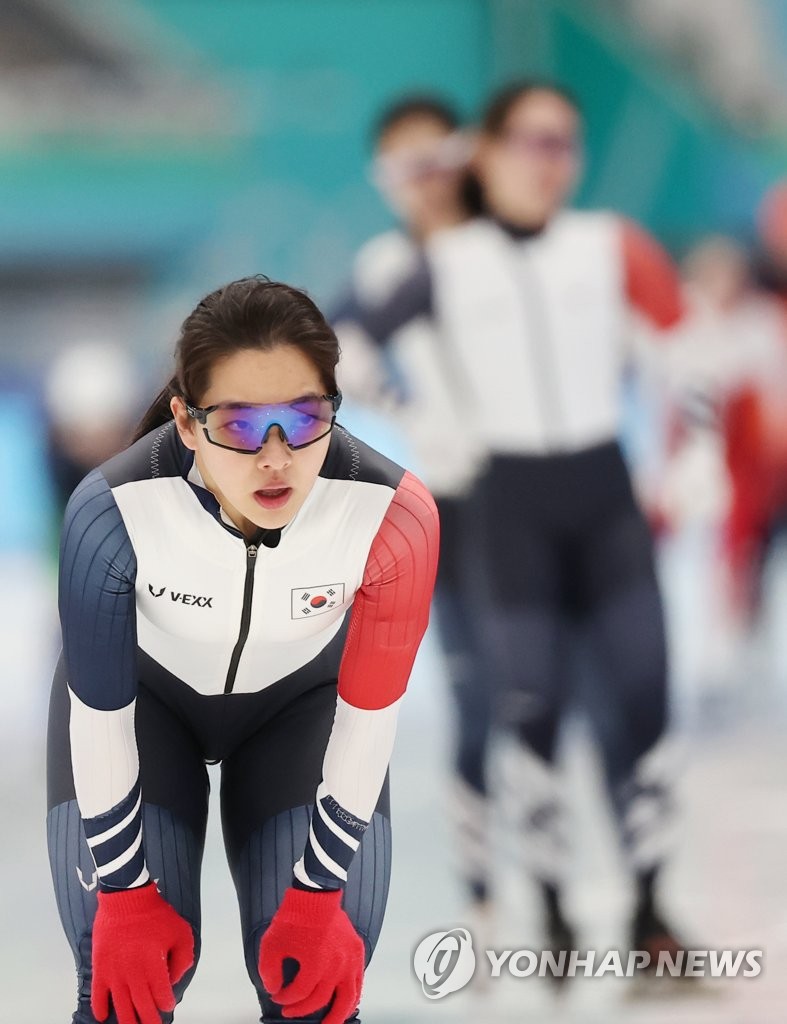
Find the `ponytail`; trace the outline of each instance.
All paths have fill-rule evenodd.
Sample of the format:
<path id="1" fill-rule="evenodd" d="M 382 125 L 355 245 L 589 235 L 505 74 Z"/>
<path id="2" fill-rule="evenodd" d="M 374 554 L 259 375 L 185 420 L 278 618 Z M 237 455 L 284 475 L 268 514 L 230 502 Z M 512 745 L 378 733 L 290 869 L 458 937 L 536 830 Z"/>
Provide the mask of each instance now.
<path id="1" fill-rule="evenodd" d="M 140 420 L 129 443 L 132 444 L 151 431 L 173 419 L 170 403 L 172 397 L 181 394 L 178 378 L 176 373 L 155 398 Z"/>

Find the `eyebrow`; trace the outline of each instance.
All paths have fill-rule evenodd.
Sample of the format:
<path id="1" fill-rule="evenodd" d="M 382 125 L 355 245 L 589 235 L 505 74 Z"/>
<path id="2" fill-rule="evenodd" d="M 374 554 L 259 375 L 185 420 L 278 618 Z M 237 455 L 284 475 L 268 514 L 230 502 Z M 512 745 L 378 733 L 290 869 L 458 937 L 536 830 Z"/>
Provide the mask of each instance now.
<path id="1" fill-rule="evenodd" d="M 240 408 L 261 406 L 268 405 L 288 405 L 309 399 L 323 399 L 323 394 L 312 391 L 299 394 L 293 398 L 276 402 L 256 402 L 237 400 L 228 400 L 219 402 L 211 403 L 208 407 L 212 406 L 226 408 Z"/>

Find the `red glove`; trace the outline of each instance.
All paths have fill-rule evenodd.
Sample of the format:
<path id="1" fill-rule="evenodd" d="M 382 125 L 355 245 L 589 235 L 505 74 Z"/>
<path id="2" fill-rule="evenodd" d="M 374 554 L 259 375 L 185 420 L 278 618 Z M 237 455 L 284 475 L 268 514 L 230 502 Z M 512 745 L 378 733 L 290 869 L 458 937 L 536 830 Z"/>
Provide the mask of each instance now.
<path id="1" fill-rule="evenodd" d="M 333 1005 L 322 1024 L 343 1024 L 358 1006 L 363 982 L 365 953 L 364 944 L 341 905 L 342 891 L 316 892 L 288 888 L 281 903 L 261 941 L 259 959 L 259 970 L 263 984 L 273 1000 L 282 1006 L 283 1017 L 306 1016 L 326 1007 L 333 997 Z M 298 961 L 299 968 L 294 980 L 285 986 L 283 979 L 283 961 L 289 957 Z"/>
<path id="2" fill-rule="evenodd" d="M 104 1021 L 108 1017 L 110 995 L 119 1024 L 152 1024 L 161 1024 L 161 1011 L 173 1011 L 177 1003 L 172 987 L 194 963 L 194 941 L 191 927 L 160 895 L 153 883 L 141 887 L 110 893 L 98 891 L 98 908 L 93 927 L 91 1008 L 97 1020 Z"/>

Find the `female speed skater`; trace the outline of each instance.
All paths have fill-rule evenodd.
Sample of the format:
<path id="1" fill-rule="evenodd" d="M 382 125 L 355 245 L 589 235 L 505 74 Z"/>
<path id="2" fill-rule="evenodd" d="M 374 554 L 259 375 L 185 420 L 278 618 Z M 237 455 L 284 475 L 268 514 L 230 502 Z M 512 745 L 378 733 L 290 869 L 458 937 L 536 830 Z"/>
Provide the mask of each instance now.
<path id="1" fill-rule="evenodd" d="M 339 351 L 335 334 L 305 292 L 255 276 L 228 284 L 205 297 L 182 324 L 173 377 L 148 409 L 131 446 L 86 475 L 69 500 L 62 533 L 59 590 L 63 651 L 53 682 L 48 737 L 48 842 L 59 913 L 76 961 L 80 986 L 74 1024 L 111 1020 L 120 1024 L 169 1022 L 196 968 L 200 944 L 200 868 L 208 806 L 207 763 L 221 762 L 222 823 L 226 850 L 239 901 L 247 969 L 258 995 L 264 1022 L 356 1022 L 364 974 L 382 925 L 390 875 L 391 847 L 387 772 L 399 707 L 428 617 L 439 543 L 436 507 L 422 483 L 335 423 L 341 397 L 334 378 Z"/>
<path id="2" fill-rule="evenodd" d="M 451 364 L 431 318 L 419 317 L 395 333 L 386 351 L 393 364 L 396 378 L 391 386 L 378 348 L 345 318 L 343 302 L 331 313 L 344 354 L 339 372 L 343 393 L 374 406 L 395 392 L 400 398 L 393 408 L 395 422 L 409 440 L 419 471 L 437 502 L 441 525 L 440 554 L 433 609 L 456 714 L 450 811 L 455 831 L 455 849 L 461 881 L 468 901 L 467 912 L 479 940 L 487 919 L 490 863 L 487 752 L 490 724 L 489 703 L 480 680 L 482 670 L 476 622 L 461 582 L 463 550 L 460 524 L 468 518 L 467 497 L 476 469 L 471 453 L 474 441 L 456 407 L 456 393 L 451 380 Z M 373 180 L 399 221 L 399 225 L 370 239 L 357 254 L 346 301 L 350 317 L 356 295 L 370 300 L 390 295 L 423 258 L 424 247 L 439 230 L 460 224 L 481 211 L 479 185 L 467 170 L 473 142 L 461 128 L 457 114 L 439 98 L 418 95 L 401 98 L 385 109 L 374 126 Z"/>
<path id="3" fill-rule="evenodd" d="M 637 890 L 629 929 L 632 947 L 656 953 L 679 945 L 656 904 L 656 885 L 666 852 L 671 800 L 665 770 L 663 736 L 667 722 L 667 665 L 664 622 L 649 528 L 638 506 L 618 440 L 629 315 L 635 310 L 659 330 L 669 331 L 684 314 L 678 275 L 663 249 L 636 223 L 609 212 L 581 212 L 565 208 L 581 170 L 581 114 L 574 96 L 550 82 L 515 83 L 491 99 L 483 118 L 473 167 L 482 187 L 485 215 L 433 234 L 417 267 L 386 300 L 373 301 L 357 293 L 344 313 L 381 344 L 415 317 L 432 316 L 448 354 L 459 407 L 470 432 L 487 453 L 470 495 L 472 520 L 463 540 L 468 565 L 467 592 L 476 603 L 489 673 L 479 686 L 494 686 L 496 720 L 515 740 L 518 754 L 508 766 L 531 873 L 543 892 L 551 948 L 572 948 L 574 937 L 561 906 L 567 851 L 564 810 L 553 765 L 559 725 L 568 701 L 565 628 L 579 621 L 594 654 L 602 689 L 595 702 L 603 727 L 603 751 L 609 786 Z"/>

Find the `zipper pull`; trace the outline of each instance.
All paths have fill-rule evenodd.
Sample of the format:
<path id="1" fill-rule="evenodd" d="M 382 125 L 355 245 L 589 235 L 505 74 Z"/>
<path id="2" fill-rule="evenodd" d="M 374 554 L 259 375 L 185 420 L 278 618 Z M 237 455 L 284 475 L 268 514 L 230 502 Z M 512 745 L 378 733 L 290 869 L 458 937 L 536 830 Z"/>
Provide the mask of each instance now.
<path id="1" fill-rule="evenodd" d="M 247 556 L 250 560 L 257 556 L 258 550 L 257 546 L 253 544 L 247 545 Z"/>

